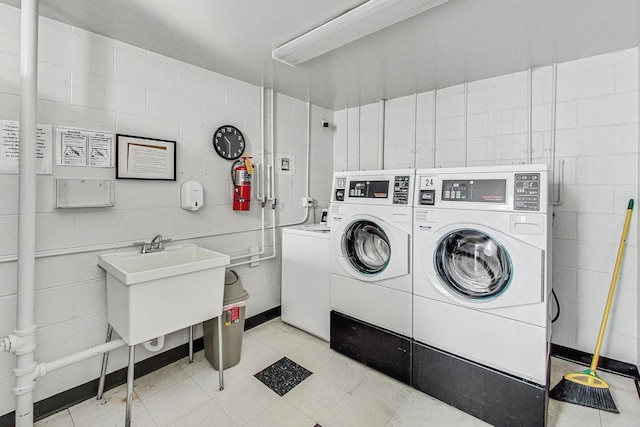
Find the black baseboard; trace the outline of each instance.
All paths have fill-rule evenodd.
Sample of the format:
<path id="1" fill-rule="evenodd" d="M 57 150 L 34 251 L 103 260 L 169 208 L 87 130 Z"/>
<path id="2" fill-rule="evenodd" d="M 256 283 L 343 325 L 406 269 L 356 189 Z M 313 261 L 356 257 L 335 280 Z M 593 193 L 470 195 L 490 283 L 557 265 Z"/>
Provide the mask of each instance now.
<path id="1" fill-rule="evenodd" d="M 245 320 L 245 324 L 244 331 L 248 330 L 267 322 L 268 321 L 278 317 L 281 315 L 281 306 L 278 306 L 271 309 L 251 317 Z"/>
<path id="2" fill-rule="evenodd" d="M 413 341 L 413 387 L 431 396 L 495 426 L 504 427 L 518 426 L 523 427 L 542 427 L 546 425 L 548 402 L 548 388 L 544 385 L 535 384 L 497 371 L 426 345 Z"/>
<path id="3" fill-rule="evenodd" d="M 598 363 L 598 370 L 609 372 L 632 378 L 640 381 L 640 375 L 637 366 L 624 362 L 600 356 Z M 551 343 L 551 355 L 563 359 L 587 366 L 590 366 L 593 355 L 589 353 Z"/>
<path id="4" fill-rule="evenodd" d="M 99 379 L 96 379 L 50 397 L 34 403 L 34 421 L 40 420 L 97 395 Z M 188 356 L 190 346 L 186 343 L 136 363 L 134 371 L 136 378 L 143 376 L 183 358 Z M 245 331 L 275 318 L 280 315 L 281 308 L 280 306 L 251 317 L 245 320 Z M 126 367 L 106 375 L 105 382 L 105 391 L 126 383 L 127 371 Z M 0 417 L 0 427 L 13 427 L 15 423 L 15 411 Z M 194 353 L 204 349 L 204 340 L 202 337 L 194 340 Z"/>
<path id="5" fill-rule="evenodd" d="M 406 384 L 411 385 L 411 342 L 410 338 L 395 333 L 331 310 L 330 319 L 330 348 L 344 355 Z"/>

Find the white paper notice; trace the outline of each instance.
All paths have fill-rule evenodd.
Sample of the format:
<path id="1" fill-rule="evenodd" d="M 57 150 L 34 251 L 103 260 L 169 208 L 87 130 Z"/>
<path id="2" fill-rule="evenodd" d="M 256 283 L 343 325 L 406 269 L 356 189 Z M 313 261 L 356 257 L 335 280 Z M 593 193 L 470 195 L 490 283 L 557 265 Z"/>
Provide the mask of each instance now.
<path id="1" fill-rule="evenodd" d="M 57 165 L 72 166 L 113 167 L 114 163 L 112 154 L 114 146 L 114 134 L 75 129 L 57 128 L 56 133 L 57 148 L 56 153 L 56 161 Z"/>
<path id="2" fill-rule="evenodd" d="M 20 125 L 18 121 L 0 120 L 0 173 L 8 173 L 10 174 L 19 172 L 20 143 Z M 35 166 L 37 174 L 52 174 L 52 127 L 49 125 L 37 125 L 36 134 L 36 164 Z"/>

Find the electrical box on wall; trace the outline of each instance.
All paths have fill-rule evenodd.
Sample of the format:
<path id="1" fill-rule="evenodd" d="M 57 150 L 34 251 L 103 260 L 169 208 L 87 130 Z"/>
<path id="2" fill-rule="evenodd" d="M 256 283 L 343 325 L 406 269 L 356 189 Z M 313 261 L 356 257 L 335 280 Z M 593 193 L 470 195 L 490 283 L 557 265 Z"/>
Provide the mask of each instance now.
<path id="1" fill-rule="evenodd" d="M 195 211 L 202 207 L 204 203 L 203 198 L 203 188 L 201 184 L 195 181 L 187 181 L 182 184 L 181 189 L 181 207 L 186 210 Z"/>

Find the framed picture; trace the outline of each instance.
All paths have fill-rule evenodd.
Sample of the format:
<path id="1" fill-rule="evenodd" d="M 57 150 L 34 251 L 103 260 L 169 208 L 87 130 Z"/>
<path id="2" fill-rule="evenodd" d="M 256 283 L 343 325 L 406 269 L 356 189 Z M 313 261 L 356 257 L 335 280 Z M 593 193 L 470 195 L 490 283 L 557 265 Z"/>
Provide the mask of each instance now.
<path id="1" fill-rule="evenodd" d="M 172 141 L 127 135 L 116 134 L 116 179 L 132 179 L 165 180 L 176 181 L 176 142 Z"/>

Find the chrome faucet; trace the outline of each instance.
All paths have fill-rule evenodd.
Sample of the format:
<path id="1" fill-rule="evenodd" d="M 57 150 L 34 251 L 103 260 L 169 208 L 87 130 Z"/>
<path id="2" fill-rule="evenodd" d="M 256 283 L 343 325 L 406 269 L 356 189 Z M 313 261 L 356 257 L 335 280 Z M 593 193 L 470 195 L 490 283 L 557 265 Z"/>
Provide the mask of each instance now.
<path id="1" fill-rule="evenodd" d="M 170 239 L 163 239 L 162 234 L 157 234 L 149 243 L 145 242 L 134 242 L 133 245 L 136 246 L 140 245 L 141 247 L 140 253 L 143 254 L 161 251 L 164 251 L 165 249 L 164 243 L 172 240 Z"/>

